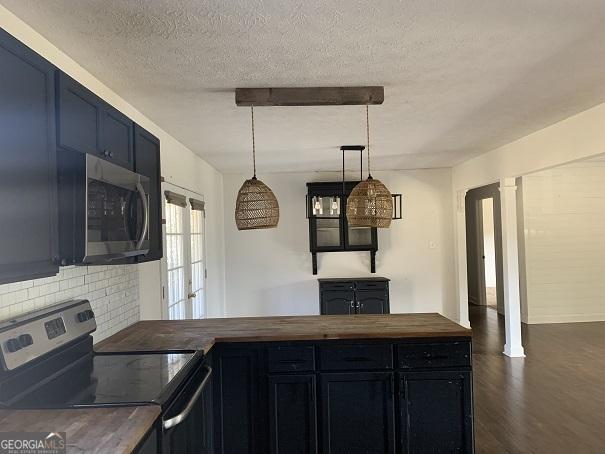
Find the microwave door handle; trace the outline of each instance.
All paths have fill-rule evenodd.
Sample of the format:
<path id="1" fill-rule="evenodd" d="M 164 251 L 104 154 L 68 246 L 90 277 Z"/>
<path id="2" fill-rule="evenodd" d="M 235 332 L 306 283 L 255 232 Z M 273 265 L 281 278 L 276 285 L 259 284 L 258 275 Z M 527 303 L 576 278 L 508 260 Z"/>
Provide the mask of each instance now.
<path id="1" fill-rule="evenodd" d="M 185 420 L 192 410 L 195 404 L 200 397 L 212 374 L 212 368 L 209 366 L 204 366 L 207 372 L 206 376 L 198 387 L 182 412 L 175 416 L 167 420 L 163 421 L 163 428 L 166 430 L 178 425 Z"/>
<path id="2" fill-rule="evenodd" d="M 144 212 L 143 227 L 141 234 L 136 246 L 136 250 L 140 250 L 148 232 L 149 222 L 149 209 L 148 205 L 147 196 L 140 182 L 136 182 L 136 187 L 140 196 Z"/>

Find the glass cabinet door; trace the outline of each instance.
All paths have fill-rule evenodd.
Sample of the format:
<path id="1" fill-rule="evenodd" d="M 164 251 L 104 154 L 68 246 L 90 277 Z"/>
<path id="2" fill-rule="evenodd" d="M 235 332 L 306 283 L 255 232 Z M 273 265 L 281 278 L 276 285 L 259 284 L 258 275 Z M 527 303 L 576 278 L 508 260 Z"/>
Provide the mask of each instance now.
<path id="1" fill-rule="evenodd" d="M 348 226 L 347 231 L 347 245 L 356 247 L 365 246 L 369 247 L 372 246 L 372 229 L 369 227 L 364 227 Z"/>
<path id="2" fill-rule="evenodd" d="M 316 224 L 317 246 L 319 248 L 338 248 L 342 246 L 341 235 L 341 221 L 339 218 L 333 219 L 319 218 L 315 220 Z"/>

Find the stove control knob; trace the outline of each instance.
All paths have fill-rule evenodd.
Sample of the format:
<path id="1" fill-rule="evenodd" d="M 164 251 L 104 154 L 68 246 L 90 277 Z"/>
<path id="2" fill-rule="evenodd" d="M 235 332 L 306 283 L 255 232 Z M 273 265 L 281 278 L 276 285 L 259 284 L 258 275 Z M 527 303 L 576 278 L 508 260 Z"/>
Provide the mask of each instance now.
<path id="1" fill-rule="evenodd" d="M 33 344 L 33 339 L 31 335 L 29 334 L 22 334 L 24 335 L 20 335 L 18 339 L 21 347 L 23 347 L 21 348 L 27 347 Z"/>
<path id="2" fill-rule="evenodd" d="M 79 313 L 76 315 L 78 322 L 82 323 L 94 318 L 95 316 L 93 311 L 89 309 Z"/>
<path id="3" fill-rule="evenodd" d="M 21 349 L 20 341 L 16 338 L 11 338 L 13 339 L 9 339 L 6 343 L 6 348 L 9 353 L 13 353 Z"/>

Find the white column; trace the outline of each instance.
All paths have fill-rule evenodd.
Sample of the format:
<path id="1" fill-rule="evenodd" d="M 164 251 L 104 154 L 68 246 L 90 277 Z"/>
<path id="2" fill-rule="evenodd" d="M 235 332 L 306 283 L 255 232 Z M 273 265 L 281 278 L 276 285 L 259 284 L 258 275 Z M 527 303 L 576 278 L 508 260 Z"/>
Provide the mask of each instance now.
<path id="1" fill-rule="evenodd" d="M 520 305 L 519 272 L 517 231 L 517 223 L 516 182 L 514 178 L 506 178 L 500 181 L 503 260 L 504 308 L 506 341 L 503 354 L 512 357 L 525 357 L 521 336 L 521 312 Z"/>
<path id="2" fill-rule="evenodd" d="M 466 225 L 465 202 L 466 190 L 461 190 L 456 193 L 455 233 L 456 237 L 456 272 L 457 280 L 456 284 L 459 309 L 458 313 L 459 319 L 459 324 L 470 329 L 468 303 L 467 259 L 466 236 Z"/>

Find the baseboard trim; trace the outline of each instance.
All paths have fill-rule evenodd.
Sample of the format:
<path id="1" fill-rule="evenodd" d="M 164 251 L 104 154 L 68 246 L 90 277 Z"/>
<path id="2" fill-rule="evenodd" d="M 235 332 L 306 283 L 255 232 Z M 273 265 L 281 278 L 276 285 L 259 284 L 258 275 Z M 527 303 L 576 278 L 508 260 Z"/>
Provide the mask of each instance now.
<path id="1" fill-rule="evenodd" d="M 569 323 L 577 323 L 600 322 L 605 321 L 605 313 L 598 313 L 594 314 L 578 314 L 576 315 L 572 314 L 533 316 L 527 316 L 527 324 L 546 324 Z"/>

